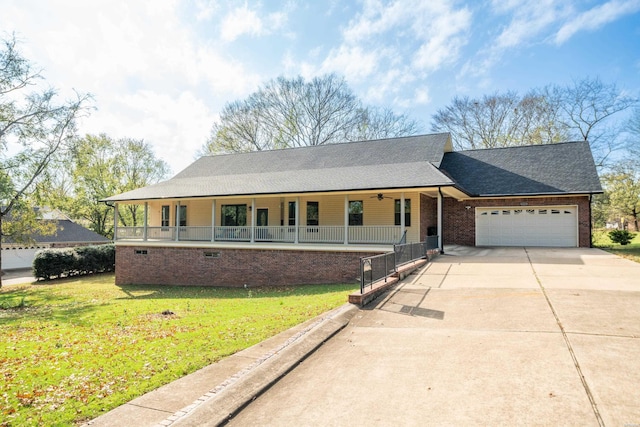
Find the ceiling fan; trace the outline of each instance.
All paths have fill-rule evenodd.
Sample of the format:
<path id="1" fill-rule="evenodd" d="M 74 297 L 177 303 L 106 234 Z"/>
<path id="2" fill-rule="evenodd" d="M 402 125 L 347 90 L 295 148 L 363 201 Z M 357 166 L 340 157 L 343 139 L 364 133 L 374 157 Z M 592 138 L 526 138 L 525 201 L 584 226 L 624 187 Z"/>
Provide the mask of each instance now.
<path id="1" fill-rule="evenodd" d="M 376 198 L 380 201 L 381 201 L 386 198 L 388 199 L 392 199 L 392 197 L 382 195 L 384 194 L 382 193 L 377 193 L 379 194 L 369 197 L 372 198 Z"/>

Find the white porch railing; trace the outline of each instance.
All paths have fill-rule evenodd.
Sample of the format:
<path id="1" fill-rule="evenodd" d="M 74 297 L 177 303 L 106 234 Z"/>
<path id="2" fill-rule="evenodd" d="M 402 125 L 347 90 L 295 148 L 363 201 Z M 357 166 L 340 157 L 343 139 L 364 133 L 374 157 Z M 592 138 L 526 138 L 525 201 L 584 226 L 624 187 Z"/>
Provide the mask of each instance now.
<path id="1" fill-rule="evenodd" d="M 146 239 L 150 241 L 159 240 L 198 241 L 231 241 L 250 242 L 252 238 L 252 227 L 248 226 L 218 226 L 214 227 L 202 226 L 189 226 L 185 227 L 146 227 Z M 259 226 L 253 228 L 253 242 L 275 242 L 292 243 L 296 241 L 296 231 L 299 243 L 345 243 L 345 226 L 281 226 Z M 398 243 L 402 237 L 401 226 L 349 226 L 347 230 L 348 236 L 347 243 L 356 244 L 391 244 Z M 144 240 L 145 232 L 145 227 L 118 227 L 116 233 L 116 240 Z"/>

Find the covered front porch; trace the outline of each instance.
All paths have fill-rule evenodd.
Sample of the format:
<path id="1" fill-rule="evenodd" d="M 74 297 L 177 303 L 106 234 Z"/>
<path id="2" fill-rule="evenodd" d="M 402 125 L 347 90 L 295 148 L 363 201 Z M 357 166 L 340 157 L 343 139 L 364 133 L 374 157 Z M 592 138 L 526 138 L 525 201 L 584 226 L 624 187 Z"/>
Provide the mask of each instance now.
<path id="1" fill-rule="evenodd" d="M 158 227 L 150 226 L 123 227 L 119 226 L 116 233 L 116 240 L 169 241 L 200 242 L 257 242 L 304 243 L 361 244 L 388 244 L 399 243 L 405 234 L 401 226 L 349 226 L 345 227 L 339 226 L 183 226 Z"/>
<path id="2" fill-rule="evenodd" d="M 441 219 L 443 193 L 437 188 L 428 188 L 410 192 L 377 190 L 368 192 L 302 194 L 291 196 L 268 195 L 251 197 L 188 198 L 180 199 L 133 201 L 117 203 L 114 239 L 120 242 L 232 242 L 245 243 L 359 245 L 389 245 L 407 242 L 422 242 L 428 236 L 441 236 Z M 118 218 L 119 212 L 134 205 L 137 217 Z"/>

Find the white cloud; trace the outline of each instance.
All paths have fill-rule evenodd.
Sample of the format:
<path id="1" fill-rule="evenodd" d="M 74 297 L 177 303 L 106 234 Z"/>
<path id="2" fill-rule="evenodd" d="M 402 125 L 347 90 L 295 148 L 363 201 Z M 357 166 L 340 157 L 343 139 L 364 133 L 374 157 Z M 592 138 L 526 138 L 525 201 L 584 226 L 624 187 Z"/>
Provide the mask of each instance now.
<path id="1" fill-rule="evenodd" d="M 402 95 L 413 82 L 459 59 L 461 49 L 468 41 L 468 34 L 471 24 L 471 11 L 465 7 L 457 7 L 451 1 L 439 0 L 423 1 L 419 0 L 383 2 L 378 0 L 364 0 L 362 9 L 345 27 L 342 33 L 342 43 L 330 50 L 320 66 L 315 68 L 309 63 L 302 63 L 300 67 L 306 75 L 311 75 L 334 71 L 343 74 L 352 85 L 365 84 L 370 87 L 364 95 L 365 100 L 372 102 L 383 102 L 390 94 L 398 105 L 404 106 L 416 102 L 428 102 L 428 96 L 411 94 Z"/>
<path id="2" fill-rule="evenodd" d="M 220 33 L 223 40 L 227 42 L 231 42 L 244 35 L 257 36 L 261 36 L 269 34 L 280 29 L 287 22 L 288 16 L 287 11 L 282 11 L 270 13 L 262 17 L 254 10 L 248 8 L 247 3 L 244 6 L 236 8 L 226 15 L 223 20 Z"/>
<path id="3" fill-rule="evenodd" d="M 208 21 L 213 17 L 214 13 L 218 8 L 218 6 L 214 0 L 196 0 L 195 4 L 196 14 L 196 21 Z"/>
<path id="4" fill-rule="evenodd" d="M 255 11 L 249 9 L 246 4 L 243 7 L 237 8 L 230 12 L 223 20 L 221 30 L 221 36 L 223 40 L 230 42 L 245 34 L 256 36 L 262 34 L 262 20 Z"/>
<path id="5" fill-rule="evenodd" d="M 457 11 L 448 10 L 438 14 L 431 22 L 429 26 L 421 22 L 420 27 L 425 33 L 423 37 L 425 41 L 416 52 L 413 60 L 415 68 L 428 71 L 438 70 L 443 64 L 448 63 L 458 58 L 461 49 L 467 42 L 467 32 L 470 26 L 471 18 L 471 13 L 466 9 L 462 9 Z"/>
<path id="6" fill-rule="evenodd" d="M 558 31 L 555 38 L 555 43 L 559 45 L 564 43 L 574 35 L 580 31 L 591 31 L 596 30 L 607 24 L 616 20 L 623 16 L 640 11 L 640 0 L 629 0 L 625 1 L 617 0 L 613 0 L 597 6 L 576 16 L 576 17 L 565 23 Z"/>
<path id="7" fill-rule="evenodd" d="M 196 151 L 204 144 L 213 123 L 213 115 L 209 107 L 198 97 L 188 90 L 174 96 L 147 90 L 141 90 L 109 100 L 104 110 L 99 110 L 83 122 L 86 133 L 106 133 L 115 138 L 129 137 L 143 139 L 154 147 L 156 155 L 169 163 L 175 174 L 190 164 Z"/>
<path id="8" fill-rule="evenodd" d="M 347 46 L 343 45 L 336 49 L 332 50 L 329 55 L 323 62 L 319 70 L 319 74 L 334 72 L 342 74 L 349 80 L 358 81 L 371 75 L 376 69 L 383 55 L 380 51 L 366 51 L 360 46 Z"/>
<path id="9" fill-rule="evenodd" d="M 501 32 L 493 43 L 492 51 L 496 52 L 500 52 L 506 49 L 522 44 L 538 37 L 540 33 L 546 29 L 555 22 L 570 13 L 570 10 L 561 3 L 556 0 L 536 0 L 538 1 L 524 3 L 510 2 L 506 5 L 499 2 L 493 2 L 499 5 L 496 10 L 501 13 L 512 13 L 512 19 L 509 23 Z"/>
<path id="10" fill-rule="evenodd" d="M 20 48 L 43 72 L 47 84 L 57 88 L 64 97 L 73 89 L 94 94 L 97 110 L 81 124 L 80 133 L 106 133 L 112 136 L 143 138 L 154 146 L 156 153 L 166 159 L 176 171 L 192 161 L 192 153 L 203 144 L 219 110 L 227 100 L 246 95 L 255 88 L 262 77 L 225 52 L 221 45 L 197 39 L 191 22 L 182 22 L 177 2 L 131 2 L 124 0 L 107 0 L 87 2 L 16 0 L 4 7 L 0 19 L 0 27 L 9 32 L 15 30 L 22 41 Z"/>
<path id="11" fill-rule="evenodd" d="M 545 38 L 553 26 L 559 21 L 574 13 L 571 5 L 565 1 L 559 0 L 542 0 L 523 2 L 519 0 L 492 0 L 490 12 L 499 16 L 506 16 L 507 22 L 499 31 L 495 38 L 489 38 L 483 47 L 479 49 L 476 55 L 465 63 L 458 74 L 458 79 L 464 79 L 470 76 L 477 77 L 484 76 L 502 59 L 505 52 L 535 43 Z"/>

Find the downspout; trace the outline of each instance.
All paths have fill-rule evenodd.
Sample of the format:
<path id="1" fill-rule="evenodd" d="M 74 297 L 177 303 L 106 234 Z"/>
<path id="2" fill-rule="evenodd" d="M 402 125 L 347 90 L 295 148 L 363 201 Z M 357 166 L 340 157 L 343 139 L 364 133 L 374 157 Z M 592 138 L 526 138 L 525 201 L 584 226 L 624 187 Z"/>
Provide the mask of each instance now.
<path id="1" fill-rule="evenodd" d="M 438 193 L 437 206 L 438 214 L 437 218 L 438 218 L 437 224 L 438 230 L 438 246 L 440 250 L 440 254 L 444 254 L 443 243 L 443 194 L 440 187 L 438 187 Z"/>
<path id="2" fill-rule="evenodd" d="M 592 200 L 593 194 L 589 194 L 589 247 L 593 247 L 592 232 L 593 223 L 592 222 Z M 578 232 L 578 247 L 580 247 L 579 236 L 579 229 Z M 579 224 L 579 219 L 578 222 Z"/>
<path id="3" fill-rule="evenodd" d="M 117 234 L 118 216 L 118 206 L 117 202 L 115 203 L 114 204 L 114 241 L 115 241 Z"/>

